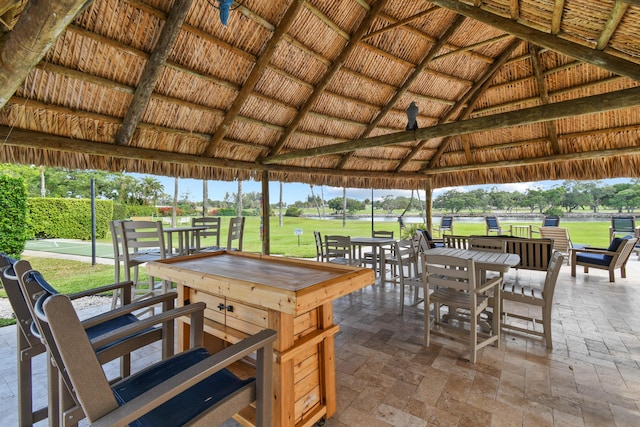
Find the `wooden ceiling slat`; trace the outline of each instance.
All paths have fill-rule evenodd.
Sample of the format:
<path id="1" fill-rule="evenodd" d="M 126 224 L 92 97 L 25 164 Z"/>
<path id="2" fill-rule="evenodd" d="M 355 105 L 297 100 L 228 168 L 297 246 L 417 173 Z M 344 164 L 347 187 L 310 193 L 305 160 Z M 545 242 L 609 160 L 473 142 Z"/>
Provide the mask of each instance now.
<path id="1" fill-rule="evenodd" d="M 331 80 L 339 71 L 348 57 L 356 47 L 377 16 L 385 5 L 388 0 L 378 0 L 375 5 L 362 21 L 358 28 L 350 38 L 349 42 L 321 80 L 293 120 L 280 138 L 270 152 L 269 155 L 277 154 L 282 148 L 291 134 L 297 129 L 300 123 L 329 84 Z"/>

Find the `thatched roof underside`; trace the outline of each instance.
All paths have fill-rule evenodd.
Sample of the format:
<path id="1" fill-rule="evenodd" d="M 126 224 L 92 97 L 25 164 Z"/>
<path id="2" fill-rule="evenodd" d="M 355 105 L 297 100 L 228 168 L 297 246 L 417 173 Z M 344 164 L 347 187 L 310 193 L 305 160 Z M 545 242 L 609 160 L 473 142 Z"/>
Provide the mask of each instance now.
<path id="1" fill-rule="evenodd" d="M 0 0 L 0 83 L 0 107 L 0 162 L 135 172 L 213 180 L 262 179 L 265 170 L 271 180 L 351 187 L 424 188 L 428 178 L 433 188 L 463 185 L 561 179 L 592 179 L 640 176 L 640 0 L 585 0 L 395 1 L 381 0 L 246 0 L 235 4 L 226 27 L 219 20 L 218 0 Z M 406 131 L 406 109 L 413 100 L 419 106 L 418 129 Z"/>

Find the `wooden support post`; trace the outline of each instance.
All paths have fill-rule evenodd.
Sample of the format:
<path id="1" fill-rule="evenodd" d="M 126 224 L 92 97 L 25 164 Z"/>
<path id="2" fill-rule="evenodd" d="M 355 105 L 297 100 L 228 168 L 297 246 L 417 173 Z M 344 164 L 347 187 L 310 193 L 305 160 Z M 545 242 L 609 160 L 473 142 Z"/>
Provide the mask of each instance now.
<path id="1" fill-rule="evenodd" d="M 269 208 L 270 204 L 269 189 L 269 173 L 266 169 L 262 174 L 262 216 L 261 220 L 262 246 L 262 253 L 266 255 L 270 255 L 270 217 Z"/>
<path id="2" fill-rule="evenodd" d="M 426 227 L 433 236 L 432 227 L 432 220 L 433 210 L 432 208 L 433 198 L 432 179 L 430 178 L 425 181 L 425 207 Z"/>

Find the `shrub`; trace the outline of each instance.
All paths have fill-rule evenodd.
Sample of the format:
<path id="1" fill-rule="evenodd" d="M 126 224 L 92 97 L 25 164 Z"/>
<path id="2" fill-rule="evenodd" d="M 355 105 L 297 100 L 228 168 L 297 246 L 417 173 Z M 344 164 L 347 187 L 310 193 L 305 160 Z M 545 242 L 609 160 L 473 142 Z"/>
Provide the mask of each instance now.
<path id="1" fill-rule="evenodd" d="M 122 220 L 127 218 L 126 215 L 126 206 L 119 203 L 114 202 L 113 207 L 113 214 L 112 219 L 115 220 Z"/>
<path id="2" fill-rule="evenodd" d="M 295 206 L 291 206 L 289 207 L 288 207 L 285 213 L 285 216 L 294 217 L 300 217 L 302 214 L 303 210 Z"/>
<path id="3" fill-rule="evenodd" d="M 152 217 L 158 215 L 158 209 L 154 206 L 132 205 L 126 205 L 126 218 L 137 217 Z"/>
<path id="4" fill-rule="evenodd" d="M 91 201 L 86 199 L 41 198 L 29 198 L 28 203 L 33 233 L 37 238 L 56 238 L 79 239 L 87 240 L 91 239 Z M 104 238 L 109 230 L 109 222 L 113 216 L 113 200 L 96 200 L 96 238 Z"/>
<path id="5" fill-rule="evenodd" d="M 27 201 L 27 190 L 24 181 L 20 178 L 16 178 L 0 175 L 0 252 L 3 252 L 12 257 L 18 258 L 25 248 L 26 241 L 30 238 L 31 234 L 29 226 L 28 208 Z"/>

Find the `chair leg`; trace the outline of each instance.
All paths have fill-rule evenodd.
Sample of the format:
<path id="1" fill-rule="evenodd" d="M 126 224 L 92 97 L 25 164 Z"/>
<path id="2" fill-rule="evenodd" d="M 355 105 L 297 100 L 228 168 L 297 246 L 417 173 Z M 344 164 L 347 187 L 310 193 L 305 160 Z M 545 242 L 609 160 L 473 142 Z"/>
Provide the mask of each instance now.
<path id="1" fill-rule="evenodd" d="M 551 307 L 545 305 L 542 309 L 543 313 L 542 314 L 542 322 L 543 326 L 546 345 L 548 349 L 553 349 L 552 340 L 552 333 L 550 321 L 551 319 Z"/>
<path id="2" fill-rule="evenodd" d="M 611 269 L 609 271 L 609 281 L 613 283 L 615 282 L 615 276 L 614 271 L 615 270 Z M 622 277 L 624 278 L 624 274 Z"/>

